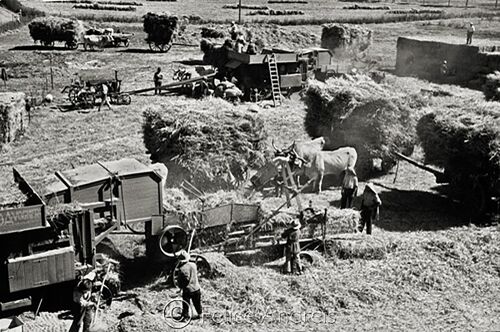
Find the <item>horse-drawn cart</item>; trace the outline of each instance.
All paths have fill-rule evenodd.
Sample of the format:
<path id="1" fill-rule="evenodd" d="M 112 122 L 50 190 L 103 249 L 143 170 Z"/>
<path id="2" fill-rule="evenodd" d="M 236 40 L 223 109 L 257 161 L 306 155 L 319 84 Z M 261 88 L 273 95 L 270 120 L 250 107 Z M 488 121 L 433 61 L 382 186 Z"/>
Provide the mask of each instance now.
<path id="1" fill-rule="evenodd" d="M 103 98 L 102 88 L 103 84 L 107 86 L 109 90 L 108 95 L 112 104 L 121 105 L 127 105 L 131 103 L 131 96 L 127 93 L 121 92 L 121 84 L 122 80 L 118 79 L 118 71 L 108 72 L 110 73 L 94 70 L 86 70 L 76 74 L 77 78 L 69 85 L 64 88 L 62 92 L 68 92 L 68 98 L 72 105 L 85 108 L 94 106 L 97 100 Z"/>

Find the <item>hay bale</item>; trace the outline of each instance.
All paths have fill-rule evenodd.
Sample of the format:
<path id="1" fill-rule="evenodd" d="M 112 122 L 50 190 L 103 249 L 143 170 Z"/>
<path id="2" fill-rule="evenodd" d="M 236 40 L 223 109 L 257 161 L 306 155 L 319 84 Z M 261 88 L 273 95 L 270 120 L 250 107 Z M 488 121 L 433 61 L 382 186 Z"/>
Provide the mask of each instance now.
<path id="1" fill-rule="evenodd" d="M 482 88 L 485 99 L 489 101 L 500 101 L 500 71 L 496 71 L 493 73 L 491 73 L 486 76 L 485 82 Z"/>
<path id="2" fill-rule="evenodd" d="M 371 236 L 366 236 L 362 234 L 356 234 L 352 235 L 343 235 L 329 238 L 326 242 L 326 247 L 328 254 L 337 256 L 340 259 L 364 259 L 368 260 L 375 259 L 382 259 L 386 257 L 389 245 L 384 239 Z"/>
<path id="3" fill-rule="evenodd" d="M 498 178 L 500 174 L 500 127 L 500 107 L 498 103 L 492 103 L 468 102 L 454 108 L 447 108 L 432 111 L 421 118 L 418 122 L 417 133 L 425 154 L 425 162 L 442 167 L 452 179 L 477 174 L 487 174 L 492 178 Z"/>
<path id="4" fill-rule="evenodd" d="M 28 25 L 32 39 L 36 42 L 38 41 L 46 43 L 57 41 L 72 43 L 78 43 L 84 31 L 83 25 L 79 20 L 59 17 L 54 17 L 51 16 L 47 17 L 43 17 L 35 19 Z"/>
<path id="5" fill-rule="evenodd" d="M 341 78 L 331 79 L 324 83 L 315 81 L 310 84 L 306 91 L 305 101 L 307 106 L 307 113 L 305 119 L 305 127 L 308 134 L 312 137 L 322 136 L 326 138 L 325 149 L 331 150 L 344 146 L 354 147 L 358 153 L 358 161 L 356 167 L 359 177 L 364 178 L 373 175 L 374 171 L 381 172 L 388 172 L 396 161 L 392 152 L 397 151 L 407 155 L 412 153 L 416 137 L 415 126 L 418 113 L 408 96 L 394 91 L 385 86 L 377 84 L 366 75 L 358 75 Z M 374 169 L 374 159 L 381 161 L 381 168 Z"/>
<path id="6" fill-rule="evenodd" d="M 159 14 L 149 12 L 143 16 L 143 24 L 144 30 L 147 35 L 146 42 L 152 42 L 168 44 L 171 40 L 177 27 L 178 21 L 178 16 L 173 16 L 167 13 Z"/>
<path id="7" fill-rule="evenodd" d="M 264 163 L 264 152 L 266 147 L 263 141 L 267 136 L 262 119 L 248 113 L 231 111 L 229 103 L 219 100 L 213 100 L 201 111 L 195 109 L 200 108 L 199 102 L 193 101 L 186 107 L 178 107 L 168 106 L 160 108 L 148 108 L 144 113 L 144 120 L 143 129 L 145 145 L 151 154 L 152 159 L 164 161 L 167 165 L 172 175 L 168 182 L 169 187 L 177 185 L 185 178 L 189 179 L 194 185 L 203 190 L 225 189 L 234 187 L 245 178 L 246 169 L 261 167 Z"/>
<path id="8" fill-rule="evenodd" d="M 25 94 L 21 92 L 0 92 L 0 148 L 5 144 L 11 142 L 24 131 L 26 118 L 26 109 Z"/>
<path id="9" fill-rule="evenodd" d="M 372 30 L 357 25 L 341 24 L 325 24 L 323 27 L 321 39 L 321 47 L 329 49 L 338 56 L 342 56 L 365 51 L 372 43 Z"/>
<path id="10" fill-rule="evenodd" d="M 225 36 L 224 32 L 210 27 L 202 27 L 201 30 L 201 37 L 204 38 L 224 38 Z"/>

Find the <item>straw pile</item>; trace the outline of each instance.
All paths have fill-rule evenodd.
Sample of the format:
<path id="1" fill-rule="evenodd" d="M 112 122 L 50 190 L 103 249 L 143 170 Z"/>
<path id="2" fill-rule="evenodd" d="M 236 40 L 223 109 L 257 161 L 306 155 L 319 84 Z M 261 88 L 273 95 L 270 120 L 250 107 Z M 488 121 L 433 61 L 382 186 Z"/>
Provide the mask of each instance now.
<path id="1" fill-rule="evenodd" d="M 500 106 L 496 103 L 489 103 L 469 102 L 463 104 L 459 107 L 436 110 L 422 117 L 419 121 L 417 127 L 417 132 L 425 154 L 425 161 L 444 168 L 446 173 L 454 176 L 480 174 L 487 174 L 491 177 L 496 178 L 500 177 Z"/>
<path id="2" fill-rule="evenodd" d="M 258 10 L 247 13 L 247 15 L 253 16 L 255 15 L 276 16 L 298 15 L 304 15 L 304 12 L 300 10 L 278 10 L 271 9 L 267 10 Z"/>
<path id="3" fill-rule="evenodd" d="M 326 241 L 326 248 L 329 255 L 333 255 L 341 259 L 382 259 L 386 257 L 388 245 L 384 239 L 372 236 L 366 236 L 362 234 L 355 234 L 351 235 L 337 236 Z"/>
<path id="4" fill-rule="evenodd" d="M 485 82 L 482 88 L 485 99 L 489 101 L 500 101 L 500 71 L 495 71 L 495 72 L 487 75 L 486 78 Z"/>
<path id="5" fill-rule="evenodd" d="M 135 6 L 129 5 L 110 5 L 104 4 L 92 3 L 90 4 L 77 4 L 73 6 L 73 8 L 78 9 L 102 10 L 117 11 L 134 11 L 137 9 Z"/>
<path id="6" fill-rule="evenodd" d="M 0 92 L 0 151 L 3 145 L 13 141 L 16 137 L 22 133 L 25 128 L 26 114 L 25 94 L 21 92 Z"/>
<path id="7" fill-rule="evenodd" d="M 305 119 L 305 127 L 308 134 L 312 137 L 325 136 L 327 143 L 326 149 L 334 149 L 344 146 L 354 147 L 358 153 L 358 161 L 356 167 L 359 177 L 365 178 L 373 174 L 373 159 L 380 159 L 383 167 L 377 171 L 387 172 L 396 162 L 392 152 L 397 151 L 408 155 L 412 152 L 416 137 L 415 126 L 419 111 L 408 106 L 410 101 L 407 96 L 392 91 L 387 87 L 377 84 L 366 75 L 357 75 L 344 78 L 332 79 L 326 83 L 316 82 L 311 83 L 306 91 L 305 101 L 307 106 L 307 113 Z"/>
<path id="8" fill-rule="evenodd" d="M 329 49 L 338 56 L 347 53 L 356 53 L 365 51 L 372 43 L 372 30 L 357 25 L 341 24 L 325 24 L 323 27 L 321 39 L 321 47 Z"/>
<path id="9" fill-rule="evenodd" d="M 176 16 L 172 16 L 168 13 L 160 14 L 150 12 L 143 16 L 143 22 L 144 30 L 148 36 L 147 35 L 146 41 L 148 42 L 169 43 L 177 27 L 178 19 Z"/>
<path id="10" fill-rule="evenodd" d="M 202 27 L 201 30 L 201 37 L 204 38 L 224 38 L 225 36 L 224 32 L 213 28 L 207 27 Z"/>
<path id="11" fill-rule="evenodd" d="M 32 39 L 36 42 L 38 41 L 43 42 L 48 42 L 59 41 L 71 43 L 77 43 L 84 31 L 83 25 L 79 20 L 57 17 L 42 17 L 34 20 L 28 25 Z"/>
<path id="12" fill-rule="evenodd" d="M 183 176 L 199 188 L 203 190 L 210 189 L 232 188 L 245 177 L 245 171 L 249 168 L 258 168 L 264 164 L 264 150 L 265 146 L 263 142 L 267 135 L 264 129 L 264 122 L 257 117 L 241 112 L 232 112 L 228 103 L 221 100 L 213 100 L 207 105 L 205 110 L 197 111 L 200 105 L 185 105 L 188 107 L 168 106 L 160 108 L 150 108 L 145 111 L 143 129 L 145 145 L 151 154 L 151 158 L 164 161 L 173 175 L 169 184 L 174 185 L 181 181 Z"/>

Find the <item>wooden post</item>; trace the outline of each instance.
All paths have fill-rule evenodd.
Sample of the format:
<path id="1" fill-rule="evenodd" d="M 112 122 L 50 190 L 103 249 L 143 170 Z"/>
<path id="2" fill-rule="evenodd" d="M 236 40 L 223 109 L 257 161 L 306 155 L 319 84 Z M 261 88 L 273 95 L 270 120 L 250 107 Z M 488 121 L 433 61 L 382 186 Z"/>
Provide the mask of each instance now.
<path id="1" fill-rule="evenodd" d="M 241 0 L 239 0 L 239 4 L 238 8 L 239 12 L 238 20 L 238 24 L 241 25 L 241 13 L 242 7 L 241 9 L 242 3 L 241 5 Z"/>
<path id="2" fill-rule="evenodd" d="M 53 73 L 52 58 L 52 54 L 50 54 L 50 70 L 51 86 L 52 91 L 54 88 L 54 80 Z"/>

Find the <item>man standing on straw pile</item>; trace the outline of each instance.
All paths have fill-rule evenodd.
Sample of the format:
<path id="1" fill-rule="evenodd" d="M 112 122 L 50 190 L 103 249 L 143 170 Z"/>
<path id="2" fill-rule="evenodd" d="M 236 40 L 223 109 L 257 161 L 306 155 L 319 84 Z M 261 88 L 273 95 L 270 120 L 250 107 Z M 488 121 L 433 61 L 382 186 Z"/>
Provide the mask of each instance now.
<path id="1" fill-rule="evenodd" d="M 472 37 L 475 31 L 475 28 L 473 23 L 471 22 L 470 21 L 469 26 L 467 29 L 467 35 L 466 44 L 469 45 L 472 43 Z"/>
<path id="2" fill-rule="evenodd" d="M 182 292 L 183 306 L 182 311 L 181 320 L 185 321 L 190 319 L 189 314 L 189 308 L 191 300 L 198 314 L 200 318 L 202 314 L 201 297 L 201 290 L 198 279 L 197 272 L 197 268 L 195 263 L 189 261 L 191 256 L 184 250 L 182 250 L 179 255 L 179 271 L 177 279 L 178 285 Z"/>
<path id="3" fill-rule="evenodd" d="M 284 269 L 284 273 L 294 273 L 297 267 L 297 274 L 302 274 L 302 268 L 299 255 L 300 251 L 300 231 L 301 225 L 299 220 L 295 220 L 291 226 L 281 235 L 287 241 L 285 247 L 285 257 L 286 259 Z"/>
<path id="4" fill-rule="evenodd" d="M 162 85 L 163 75 L 161 72 L 161 68 L 159 67 L 158 66 L 157 70 L 154 75 L 154 88 L 155 86 L 154 94 L 156 95 L 161 93 L 161 91 L 160 89 Z"/>
<path id="5" fill-rule="evenodd" d="M 349 166 L 345 169 L 342 184 L 341 195 L 341 209 L 351 208 L 353 201 L 357 194 L 358 186 L 358 179 L 355 171 L 352 166 Z"/>
<path id="6" fill-rule="evenodd" d="M 95 278 L 95 272 L 90 272 L 89 274 L 85 275 L 81 281 L 78 284 L 73 294 L 73 322 L 68 332 L 79 332 L 83 324 L 83 332 L 89 332 L 92 322 L 96 305 L 92 300 L 92 295 L 91 293 L 93 282 Z"/>
<path id="7" fill-rule="evenodd" d="M 100 111 L 102 106 L 105 104 L 111 110 L 113 110 L 110 104 L 109 97 L 108 92 L 109 94 L 109 88 L 106 83 L 102 83 L 101 86 L 101 103 L 98 108 L 98 111 Z"/>
<path id="8" fill-rule="evenodd" d="M 365 187 L 363 194 L 361 206 L 361 217 L 360 224 L 358 227 L 359 232 L 363 232 L 364 227 L 366 224 L 366 233 L 371 236 L 372 230 L 372 226 L 373 222 L 379 218 L 379 208 L 382 203 L 375 189 L 371 183 L 367 183 Z"/>

